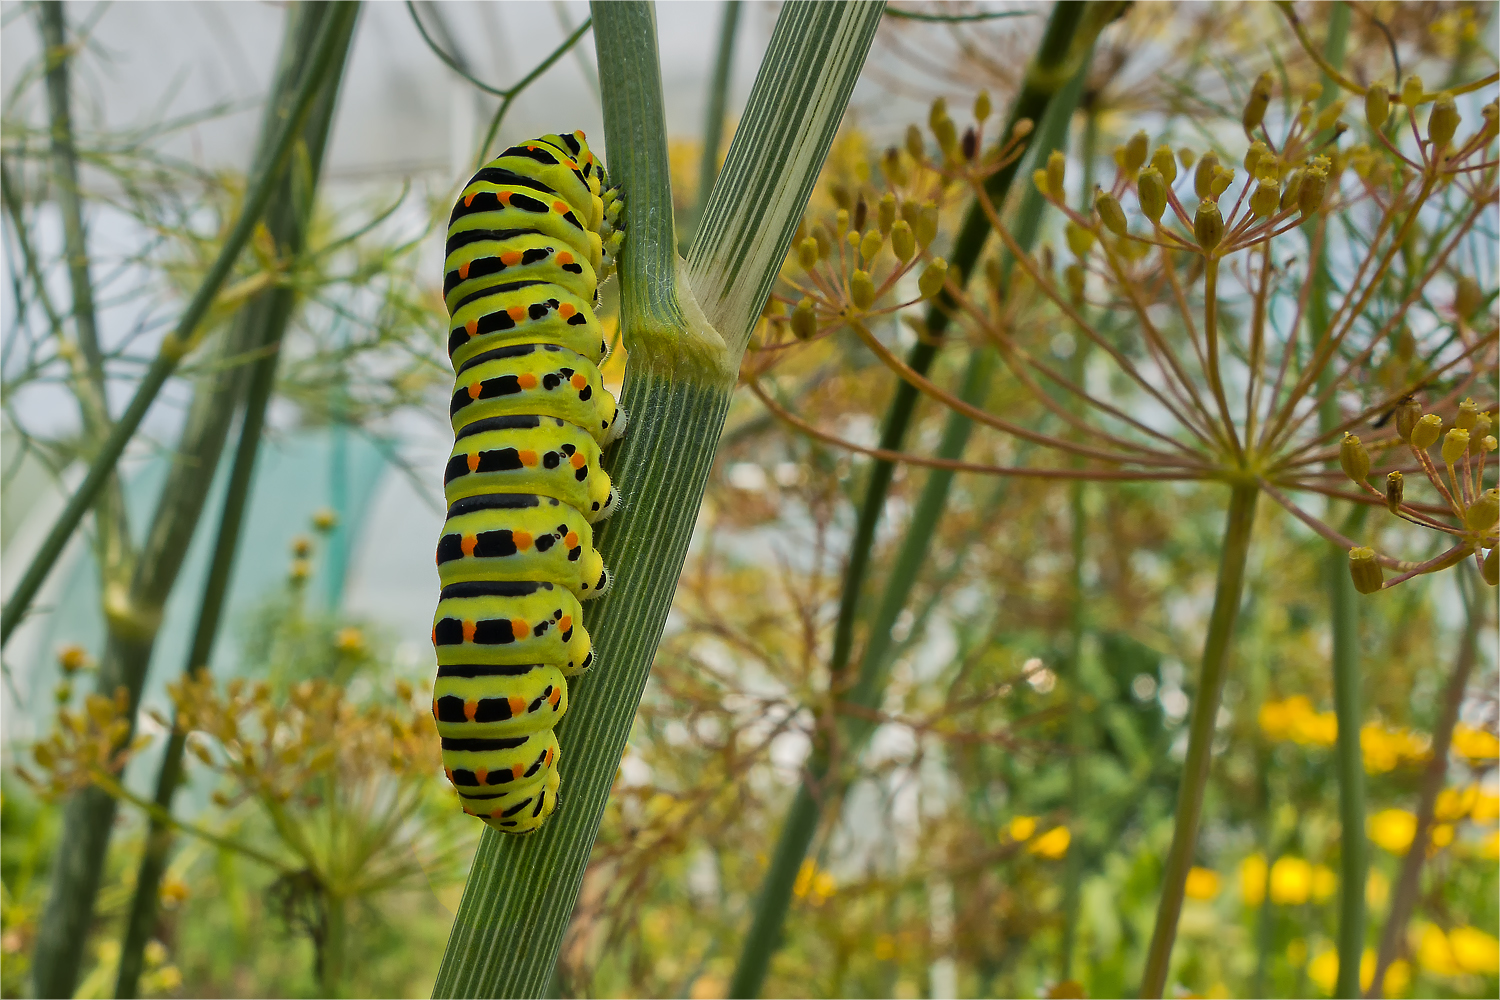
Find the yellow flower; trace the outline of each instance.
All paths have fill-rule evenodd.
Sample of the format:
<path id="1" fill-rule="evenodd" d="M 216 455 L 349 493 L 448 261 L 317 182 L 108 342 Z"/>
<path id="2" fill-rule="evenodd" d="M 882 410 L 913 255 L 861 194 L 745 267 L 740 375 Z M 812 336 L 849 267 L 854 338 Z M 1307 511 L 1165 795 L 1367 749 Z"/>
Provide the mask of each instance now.
<path id="1" fill-rule="evenodd" d="M 1479 797 L 1479 789 L 1477 785 L 1471 785 L 1464 790 L 1449 788 L 1441 791 L 1436 799 L 1434 817 L 1440 822 L 1454 822 L 1469 814 L 1474 807 Z"/>
<path id="2" fill-rule="evenodd" d="M 1416 827 L 1416 816 L 1409 811 L 1398 809 L 1387 809 L 1376 814 L 1367 821 L 1367 831 L 1370 839 L 1387 852 L 1397 855 L 1404 855 L 1409 849 L 1414 838 Z"/>
<path id="3" fill-rule="evenodd" d="M 1260 853 L 1254 853 L 1243 859 L 1239 867 L 1240 894 L 1246 905 L 1253 907 L 1261 905 L 1264 897 L 1267 867 L 1265 859 Z"/>
<path id="4" fill-rule="evenodd" d="M 1263 703 L 1258 714 L 1259 725 L 1268 738 L 1274 741 L 1289 739 L 1291 720 L 1286 701 L 1273 701 Z"/>
<path id="5" fill-rule="evenodd" d="M 1383 909 L 1389 901 L 1390 885 L 1388 878 L 1381 872 L 1377 870 L 1371 870 L 1368 874 L 1366 886 L 1366 903 L 1373 910 Z"/>
<path id="6" fill-rule="evenodd" d="M 1072 837 L 1067 827 L 1058 825 L 1040 836 L 1027 847 L 1029 852 L 1047 859 L 1059 859 L 1066 854 Z"/>
<path id="7" fill-rule="evenodd" d="M 813 880 L 817 872 L 816 865 L 812 859 L 808 858 L 803 861 L 793 887 L 794 895 L 798 898 L 805 898 L 812 886 Z"/>
<path id="8" fill-rule="evenodd" d="M 1481 843 L 1479 850 L 1481 856 L 1490 860 L 1500 860 L 1500 829 L 1490 833 Z"/>
<path id="9" fill-rule="evenodd" d="M 358 627 L 350 626 L 339 630 L 335 638 L 335 647 L 341 654 L 352 655 L 361 651 L 364 646 L 364 637 L 362 632 Z"/>
<path id="10" fill-rule="evenodd" d="M 1185 893 L 1190 898 L 1200 900 L 1212 900 L 1218 895 L 1220 888 L 1220 877 L 1214 870 L 1194 866 L 1190 870 L 1186 878 Z"/>
<path id="11" fill-rule="evenodd" d="M 1500 741 L 1493 733 L 1472 728 L 1460 722 L 1455 727 L 1452 738 L 1452 745 L 1460 754 L 1469 759 L 1471 763 L 1500 758 Z"/>
<path id="12" fill-rule="evenodd" d="M 1383 983 L 1385 997 L 1395 997 L 1404 995 L 1409 987 L 1411 979 L 1411 966 L 1405 959 L 1395 959 L 1387 968 Z"/>
<path id="13" fill-rule="evenodd" d="M 1476 796 L 1470 812 L 1471 819 L 1476 823 L 1491 823 L 1500 818 L 1500 796 L 1487 792 L 1480 792 Z"/>
<path id="14" fill-rule="evenodd" d="M 1320 864 L 1313 868 L 1312 872 L 1311 889 L 1312 898 L 1317 901 L 1324 901 L 1333 896 L 1337 889 L 1338 879 L 1333 870 L 1326 866 Z"/>
<path id="15" fill-rule="evenodd" d="M 1022 842 L 1029 839 L 1035 831 L 1037 824 L 1037 818 L 1029 816 L 1017 816 L 1012 819 L 1008 826 L 1008 833 L 1012 840 Z"/>
<path id="16" fill-rule="evenodd" d="M 1424 923 L 1414 932 L 1417 939 L 1416 956 L 1418 964 L 1425 970 L 1436 975 L 1447 976 L 1457 975 L 1461 971 L 1455 961 L 1448 938 L 1439 927 L 1430 923 Z"/>
<path id="17" fill-rule="evenodd" d="M 831 873 L 826 871 L 820 871 L 813 880 L 812 891 L 815 896 L 825 899 L 834 894 L 836 887 L 836 883 Z"/>
<path id="18" fill-rule="evenodd" d="M 1339 962 L 1337 951 L 1331 949 L 1324 949 L 1307 965 L 1307 973 L 1310 979 L 1325 993 L 1332 993 L 1337 983 Z"/>
<path id="19" fill-rule="evenodd" d="M 1273 902 L 1282 905 L 1298 905 L 1306 902 L 1310 894 L 1312 879 L 1312 868 L 1306 860 L 1293 857 L 1281 857 L 1272 865 L 1270 875 L 1270 895 Z"/>
<path id="20" fill-rule="evenodd" d="M 1500 939 L 1481 930 L 1467 926 L 1453 928 L 1447 936 L 1454 961 L 1463 971 L 1491 975 L 1500 974 Z"/>
<path id="21" fill-rule="evenodd" d="M 1445 847 L 1452 842 L 1454 835 L 1454 827 L 1450 824 L 1437 824 L 1430 830 L 1430 841 L 1429 848 L 1433 851 Z"/>

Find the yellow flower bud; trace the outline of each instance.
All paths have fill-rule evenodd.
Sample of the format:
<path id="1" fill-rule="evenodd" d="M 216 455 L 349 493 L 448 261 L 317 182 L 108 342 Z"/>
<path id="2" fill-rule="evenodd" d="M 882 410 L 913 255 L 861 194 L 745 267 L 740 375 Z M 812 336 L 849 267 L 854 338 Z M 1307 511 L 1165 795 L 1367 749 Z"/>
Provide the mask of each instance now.
<path id="1" fill-rule="evenodd" d="M 1050 195 L 1047 173 L 1045 169 L 1039 168 L 1033 171 L 1033 181 L 1038 191 L 1045 197 Z"/>
<path id="2" fill-rule="evenodd" d="M 1404 475 L 1399 471 L 1391 471 L 1387 476 L 1385 495 L 1386 505 L 1391 512 L 1395 513 L 1404 499 Z"/>
<path id="3" fill-rule="evenodd" d="M 1482 564 L 1482 576 L 1486 583 L 1493 587 L 1500 583 L 1500 563 L 1497 563 L 1497 549 L 1492 547 L 1487 554 Z"/>
<path id="4" fill-rule="evenodd" d="M 1397 404 L 1395 415 L 1398 437 L 1404 441 L 1410 441 L 1414 428 L 1422 416 L 1422 410 L 1420 405 L 1414 398 L 1408 397 Z"/>
<path id="5" fill-rule="evenodd" d="M 1220 163 L 1216 153 L 1210 151 L 1205 153 L 1203 157 L 1198 160 L 1194 175 L 1194 190 L 1200 199 L 1212 197 L 1212 184 L 1215 169 L 1219 167 Z"/>
<path id="6" fill-rule="evenodd" d="M 817 331 L 817 322 L 812 299 L 805 298 L 800 301 L 791 314 L 790 327 L 794 335 L 800 340 L 807 340 L 813 337 Z"/>
<path id="7" fill-rule="evenodd" d="M 861 233 L 856 229 L 852 229 L 845 234 L 845 239 L 852 250 L 857 249 L 861 242 Z"/>
<path id="8" fill-rule="evenodd" d="M 1235 170 L 1219 166 L 1214 169 L 1210 182 L 1211 197 L 1218 199 L 1231 184 L 1235 176 Z"/>
<path id="9" fill-rule="evenodd" d="M 1095 234 L 1090 230 L 1070 221 L 1065 228 L 1065 235 L 1068 246 L 1075 256 L 1081 259 L 1087 256 L 1095 240 Z"/>
<path id="10" fill-rule="evenodd" d="M 918 281 L 919 291 L 923 299 L 930 299 L 937 295 L 943 288 L 947 270 L 947 262 L 942 258 L 935 258 L 924 270 Z"/>
<path id="11" fill-rule="evenodd" d="M 1065 197 L 1065 188 L 1066 156 L 1061 150 L 1053 150 L 1049 156 L 1046 165 L 1047 193 L 1059 201 Z"/>
<path id="12" fill-rule="evenodd" d="M 1365 97 L 1365 116 L 1367 123 L 1372 130 L 1378 131 L 1384 125 L 1389 113 L 1389 94 L 1385 85 L 1376 83 L 1368 88 Z"/>
<path id="13" fill-rule="evenodd" d="M 875 228 L 866 232 L 860 244 L 860 254 L 862 259 L 867 262 L 871 260 L 879 253 L 884 241 L 881 232 Z"/>
<path id="14" fill-rule="evenodd" d="M 1151 167 L 1156 169 L 1160 175 L 1163 182 L 1169 188 L 1175 180 L 1177 175 L 1176 161 L 1170 148 L 1164 144 L 1157 147 L 1151 158 Z"/>
<path id="15" fill-rule="evenodd" d="M 1500 133 L 1500 103 L 1492 102 L 1483 107 L 1481 112 L 1484 123 L 1479 131 L 1481 147 L 1486 146 Z"/>
<path id="16" fill-rule="evenodd" d="M 1451 466 L 1457 462 L 1469 448 L 1469 431 L 1455 427 L 1448 431 L 1444 438 L 1441 453 L 1444 463 Z"/>
<path id="17" fill-rule="evenodd" d="M 905 186 L 910 178 L 900 152 L 896 147 L 892 146 L 885 151 L 882 158 L 882 170 L 888 182 L 896 186 Z"/>
<path id="18" fill-rule="evenodd" d="M 1425 451 L 1435 444 L 1440 435 L 1442 427 L 1442 420 L 1437 414 L 1427 414 L 1420 417 L 1415 423 L 1410 434 L 1410 444 L 1418 450 Z"/>
<path id="19" fill-rule="evenodd" d="M 888 235 L 895 220 L 896 214 L 896 202 L 893 194 L 887 193 L 880 199 L 877 209 L 877 221 L 879 232 L 884 235 Z"/>
<path id="20" fill-rule="evenodd" d="M 868 310 L 874 301 L 875 289 L 871 276 L 866 270 L 857 269 L 851 274 L 850 285 L 851 301 L 855 307 L 861 310 Z"/>
<path id="21" fill-rule="evenodd" d="M 1414 108 L 1418 106 L 1425 91 L 1421 77 L 1416 75 L 1412 75 L 1407 77 L 1402 86 L 1400 97 L 1401 102 L 1409 108 Z"/>
<path id="22" fill-rule="evenodd" d="M 1500 519 L 1500 490 L 1492 488 L 1484 492 L 1465 512 L 1465 524 L 1469 531 L 1481 533 L 1486 532 L 1493 528 Z"/>
<path id="23" fill-rule="evenodd" d="M 1340 465 L 1347 476 L 1357 484 L 1363 485 L 1367 481 L 1370 470 L 1370 458 L 1359 437 L 1346 433 L 1341 444 L 1340 453 Z"/>
<path id="24" fill-rule="evenodd" d="M 1207 250 L 1211 250 L 1218 246 L 1222 239 L 1224 230 L 1223 219 L 1217 204 L 1211 198 L 1205 198 L 1200 201 L 1194 220 L 1194 233 L 1200 246 Z"/>
<path id="25" fill-rule="evenodd" d="M 834 232 L 836 236 L 843 237 L 849 229 L 850 221 L 850 213 L 845 209 L 840 208 L 836 214 Z"/>
<path id="26" fill-rule="evenodd" d="M 1379 591 L 1383 586 L 1383 571 L 1372 548 L 1364 547 L 1354 547 L 1349 552 L 1349 567 L 1352 579 L 1357 591 L 1362 594 L 1369 594 Z"/>
<path id="27" fill-rule="evenodd" d="M 892 227 L 891 236 L 893 253 L 903 264 L 909 262 L 915 254 L 916 248 L 912 227 L 906 220 L 902 219 L 895 222 Z"/>
<path id="28" fill-rule="evenodd" d="M 1124 166 L 1127 176 L 1133 176 L 1137 174 L 1146 161 L 1148 153 L 1148 137 L 1144 131 L 1138 131 L 1126 142 L 1124 158 Z"/>
<path id="29" fill-rule="evenodd" d="M 1288 177 L 1283 188 L 1279 204 L 1279 209 L 1286 210 L 1298 204 L 1298 197 L 1305 175 L 1305 171 L 1299 169 L 1293 171 Z"/>
<path id="30" fill-rule="evenodd" d="M 1067 267 L 1064 272 L 1065 283 L 1072 301 L 1076 304 L 1082 300 L 1084 295 L 1086 282 L 1086 275 L 1083 268 L 1077 264 L 1072 264 Z"/>
<path id="31" fill-rule="evenodd" d="M 829 191 L 836 204 L 842 209 L 846 210 L 852 207 L 853 199 L 847 186 L 839 182 L 835 182 L 830 185 Z"/>
<path id="32" fill-rule="evenodd" d="M 1257 176 L 1257 167 L 1262 160 L 1270 156 L 1269 148 L 1263 141 L 1257 140 L 1250 145 L 1243 160 L 1243 165 L 1249 176 L 1253 177 Z"/>
<path id="33" fill-rule="evenodd" d="M 938 122 L 949 118 L 946 108 L 946 99 L 942 97 L 938 97 L 932 102 L 929 112 L 929 126 L 935 130 Z"/>
<path id="34" fill-rule="evenodd" d="M 1304 216 L 1314 215 L 1321 208 L 1327 192 L 1327 170 L 1314 167 L 1306 171 L 1298 191 L 1297 200 L 1298 208 Z"/>
<path id="35" fill-rule="evenodd" d="M 934 122 L 932 128 L 939 147 L 948 159 L 956 159 L 959 147 L 959 141 L 955 125 L 951 119 L 945 117 Z"/>
<path id="36" fill-rule="evenodd" d="M 920 129 L 914 124 L 909 126 L 906 135 L 906 148 L 913 161 L 919 164 L 925 160 L 925 144 Z"/>
<path id="37" fill-rule="evenodd" d="M 1192 168 L 1195 161 L 1196 155 L 1189 147 L 1184 147 L 1178 151 L 1178 159 L 1184 169 L 1188 169 Z"/>
<path id="38" fill-rule="evenodd" d="M 1445 148 L 1453 139 L 1461 120 L 1452 92 L 1444 91 L 1437 98 L 1428 119 L 1428 137 L 1435 151 Z"/>
<path id="39" fill-rule="evenodd" d="M 1320 132 L 1326 131 L 1334 127 L 1341 116 L 1345 106 L 1343 100 L 1336 100 L 1320 112 L 1316 121 L 1316 129 Z"/>
<path id="40" fill-rule="evenodd" d="M 919 216 L 914 226 L 914 233 L 919 244 L 925 248 L 931 245 L 937 234 L 938 228 L 938 208 L 934 202 L 929 201 L 922 204 Z"/>
<path id="41" fill-rule="evenodd" d="M 798 247 L 798 258 L 800 266 L 805 270 L 810 271 L 815 267 L 819 259 L 819 248 L 817 240 L 813 237 L 806 237 Z"/>
<path id="42" fill-rule="evenodd" d="M 825 226 L 820 224 L 814 227 L 812 235 L 817 245 L 819 259 L 830 259 L 832 255 L 832 239 Z"/>
<path id="43" fill-rule="evenodd" d="M 1471 431 L 1476 426 L 1479 416 L 1479 408 L 1470 396 L 1459 404 L 1458 413 L 1455 422 L 1455 426 L 1466 431 Z"/>
<path id="44" fill-rule="evenodd" d="M 1164 182 L 1162 173 L 1153 165 L 1140 173 L 1137 179 L 1137 190 L 1141 211 L 1154 223 L 1159 222 L 1164 212 L 1167 202 L 1166 184 Z"/>
<path id="45" fill-rule="evenodd" d="M 1127 230 L 1127 222 L 1122 209 L 1117 199 L 1112 193 L 1099 190 L 1096 195 L 1095 206 L 1104 225 L 1117 235 L 1124 236 Z"/>
<path id="46" fill-rule="evenodd" d="M 1242 121 L 1246 132 L 1252 132 L 1261 125 L 1272 95 L 1274 83 L 1274 75 L 1269 71 L 1264 71 L 1253 84 L 1243 112 Z"/>
<path id="47" fill-rule="evenodd" d="M 1275 214 L 1278 210 L 1280 194 L 1278 187 L 1274 180 L 1267 178 L 1262 178 L 1257 185 L 1249 200 L 1251 211 L 1258 217 L 1265 217 Z"/>
<path id="48" fill-rule="evenodd" d="M 988 118 L 992 110 L 990 96 L 987 90 L 981 90 L 976 96 L 973 107 L 974 121 L 982 123 Z"/>

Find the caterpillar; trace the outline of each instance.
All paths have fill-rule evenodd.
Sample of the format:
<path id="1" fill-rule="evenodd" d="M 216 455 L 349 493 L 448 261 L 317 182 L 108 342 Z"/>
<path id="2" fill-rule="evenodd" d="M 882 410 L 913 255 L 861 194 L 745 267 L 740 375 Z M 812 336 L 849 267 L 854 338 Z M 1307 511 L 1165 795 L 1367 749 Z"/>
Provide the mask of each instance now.
<path id="1" fill-rule="evenodd" d="M 443 286 L 449 321 L 448 353 L 456 375 L 449 411 L 456 439 L 443 475 L 447 514 L 435 555 L 442 587 L 431 633 L 438 663 L 432 708 L 441 740 L 444 769 L 465 811 L 501 832 L 520 834 L 538 830 L 559 805 L 559 748 L 554 729 L 568 709 L 568 678 L 590 668 L 594 656 L 578 602 L 606 593 L 612 580 L 593 544 L 592 525 L 617 509 L 618 493 L 600 466 L 601 448 L 624 432 L 626 415 L 603 385 L 599 365 L 608 351 L 596 313 L 599 282 L 608 277 L 622 237 L 618 224 L 622 203 L 581 132 L 546 136 L 509 148 L 481 168 L 465 186 L 449 218 Z"/>

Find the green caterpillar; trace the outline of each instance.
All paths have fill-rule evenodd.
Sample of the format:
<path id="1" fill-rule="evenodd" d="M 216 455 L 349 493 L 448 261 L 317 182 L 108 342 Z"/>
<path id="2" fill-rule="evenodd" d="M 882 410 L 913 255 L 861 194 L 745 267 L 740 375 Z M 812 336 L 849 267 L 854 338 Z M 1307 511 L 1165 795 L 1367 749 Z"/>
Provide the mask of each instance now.
<path id="1" fill-rule="evenodd" d="M 581 133 L 547 136 L 512 147 L 486 165 L 468 182 L 449 217 L 443 290 L 451 319 L 448 352 L 457 376 L 449 412 L 456 439 L 444 476 L 448 512 L 436 555 L 442 587 L 432 634 L 438 665 L 433 704 L 446 772 L 466 812 L 502 832 L 527 833 L 538 829 L 557 808 L 560 783 L 555 727 L 568 708 L 567 678 L 588 668 L 594 658 L 578 602 L 605 594 L 612 581 L 593 542 L 591 525 L 618 507 L 618 494 L 600 465 L 601 448 L 624 432 L 626 415 L 603 385 L 598 366 L 608 351 L 595 311 L 599 281 L 608 278 L 621 237 L 617 223 L 622 205 Z"/>

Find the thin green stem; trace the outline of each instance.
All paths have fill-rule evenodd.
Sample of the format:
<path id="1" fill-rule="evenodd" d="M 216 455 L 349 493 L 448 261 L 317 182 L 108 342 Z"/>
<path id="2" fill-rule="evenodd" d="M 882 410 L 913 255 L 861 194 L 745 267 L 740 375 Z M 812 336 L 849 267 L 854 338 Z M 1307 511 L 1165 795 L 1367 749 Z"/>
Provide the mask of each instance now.
<path id="1" fill-rule="evenodd" d="M 723 137 L 735 43 L 741 11 L 741 0 L 725 0 L 719 39 L 704 116 L 703 147 L 700 157 L 697 200 L 683 228 L 684 247 L 689 246 L 695 233 L 704 208 L 708 201 L 719 169 L 719 151 Z"/>
<path id="2" fill-rule="evenodd" d="M 200 326 L 262 215 L 338 47 L 337 32 L 330 29 L 320 39 L 313 65 L 316 71 L 308 74 L 285 118 L 279 121 L 272 145 L 273 154 L 249 186 L 244 203 L 212 266 L 141 380 L 132 399 L 92 461 L 84 479 L 69 500 L 0 613 L 0 649 L 9 640 L 85 513 L 92 507 L 114 471 L 121 455 L 160 391 L 182 360 L 197 344 L 203 332 Z"/>
<path id="3" fill-rule="evenodd" d="M 1222 541 L 1216 591 L 1190 718 L 1189 740 L 1178 798 L 1172 843 L 1164 868 L 1163 886 L 1139 996 L 1143 998 L 1161 998 L 1165 987 L 1188 874 L 1192 865 L 1210 764 L 1216 719 L 1231 657 L 1231 644 L 1242 593 L 1259 489 L 1253 484 L 1239 483 L 1233 486 Z"/>

